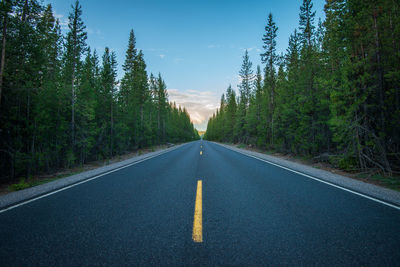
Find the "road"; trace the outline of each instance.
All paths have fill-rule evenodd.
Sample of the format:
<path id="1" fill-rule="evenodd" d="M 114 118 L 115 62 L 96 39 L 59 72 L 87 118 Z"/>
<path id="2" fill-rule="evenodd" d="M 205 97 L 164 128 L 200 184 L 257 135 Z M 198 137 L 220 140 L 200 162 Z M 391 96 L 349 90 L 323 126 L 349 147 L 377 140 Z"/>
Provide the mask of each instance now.
<path id="1" fill-rule="evenodd" d="M 196 141 L 164 154 L 7 211 L 0 213 L 0 266 L 41 265 L 49 266 L 60 265 L 222 265 L 363 265 L 384 266 L 400 264 L 400 211 L 373 201 L 227 149 L 216 144 L 204 141 Z M 200 206 L 200 227 L 201 240 L 194 241 L 195 211 Z M 200 200 L 198 186 L 200 180 L 202 185 Z"/>

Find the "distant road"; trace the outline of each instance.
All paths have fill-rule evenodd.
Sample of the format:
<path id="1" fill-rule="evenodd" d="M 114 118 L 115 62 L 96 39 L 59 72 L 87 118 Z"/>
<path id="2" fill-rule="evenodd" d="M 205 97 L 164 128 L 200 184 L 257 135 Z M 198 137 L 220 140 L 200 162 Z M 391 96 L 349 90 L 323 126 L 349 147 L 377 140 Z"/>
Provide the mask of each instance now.
<path id="1" fill-rule="evenodd" d="M 400 264 L 400 211 L 396 209 L 328 185 L 227 149 L 216 144 L 204 141 L 195 141 L 172 151 L 4 212 L 0 213 L 0 266 L 41 265 L 47 266 L 62 265 L 130 265 L 340 265 L 360 265 L 387 266 Z"/>

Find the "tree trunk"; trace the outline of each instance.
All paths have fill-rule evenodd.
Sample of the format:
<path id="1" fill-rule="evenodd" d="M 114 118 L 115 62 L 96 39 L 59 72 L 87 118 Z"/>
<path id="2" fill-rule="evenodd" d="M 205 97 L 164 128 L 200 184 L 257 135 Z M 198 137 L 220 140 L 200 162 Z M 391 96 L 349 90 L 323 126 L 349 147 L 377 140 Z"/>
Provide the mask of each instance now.
<path id="1" fill-rule="evenodd" d="M 25 22 L 26 22 L 26 19 L 28 11 L 28 0 L 25 0 L 24 6 L 23 8 L 22 21 Z"/>
<path id="2" fill-rule="evenodd" d="M 6 41 L 7 25 L 8 19 L 7 21 L 8 16 L 8 12 L 6 11 L 4 12 L 3 27 L 2 32 L 3 36 L 2 43 L 2 51 L 1 55 L 0 72 L 0 106 L 1 104 L 1 99 L 3 83 L 3 77 L 5 62 L 5 57 Z"/>
<path id="3" fill-rule="evenodd" d="M 390 12 L 390 24 L 392 43 L 392 54 L 400 53 L 400 52 L 397 48 L 396 50 L 396 45 L 395 30 L 393 24 L 393 19 L 392 15 L 397 11 L 394 8 L 394 12 Z M 393 85 L 395 90 L 395 99 L 394 108 L 395 114 L 398 114 L 400 110 L 400 90 L 398 82 L 400 81 L 395 81 Z M 395 135 L 395 146 L 394 150 L 396 153 L 399 152 L 400 148 L 400 137 L 398 134 L 397 137 Z M 397 66 L 400 66 L 400 62 L 399 61 L 395 59 L 395 64 L 397 64 Z M 393 2 L 393 7 L 395 7 L 395 5 Z"/>
<path id="4" fill-rule="evenodd" d="M 111 95 L 110 114 L 110 158 L 112 157 L 113 153 L 113 122 L 114 124 L 113 117 L 113 102 L 112 97 Z"/>
<path id="5" fill-rule="evenodd" d="M 160 109 L 161 111 L 160 107 L 158 107 L 157 120 L 158 138 L 158 144 L 162 143 L 161 142 L 161 137 L 162 133 L 161 124 L 160 111 L 161 113 Z"/>
<path id="6" fill-rule="evenodd" d="M 384 87 L 383 70 L 381 64 L 381 55 L 379 38 L 377 20 L 377 14 L 375 13 L 373 17 L 375 34 L 375 40 L 376 58 L 377 62 L 378 82 L 378 87 L 379 107 L 379 111 L 381 119 L 380 123 L 380 127 L 379 131 L 383 131 L 385 127 L 384 105 Z"/>
<path id="7" fill-rule="evenodd" d="M 71 139 L 72 151 L 74 151 L 75 141 L 75 109 L 74 111 L 75 105 L 75 90 L 74 86 L 75 80 L 75 63 L 73 63 L 72 74 L 72 79 L 71 86 L 72 84 L 71 93 L 71 98 L 72 96 L 71 103 Z"/>
<path id="8" fill-rule="evenodd" d="M 35 155 L 35 138 L 36 126 L 36 122 L 35 120 L 33 134 L 32 139 L 31 148 L 31 152 L 30 169 L 31 173 L 36 173 Z"/>

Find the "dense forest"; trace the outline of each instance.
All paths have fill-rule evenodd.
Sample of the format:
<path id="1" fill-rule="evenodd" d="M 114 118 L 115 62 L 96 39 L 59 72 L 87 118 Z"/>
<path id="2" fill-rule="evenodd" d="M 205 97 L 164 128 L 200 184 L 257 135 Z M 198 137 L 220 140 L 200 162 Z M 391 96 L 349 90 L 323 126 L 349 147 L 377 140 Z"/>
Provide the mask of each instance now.
<path id="1" fill-rule="evenodd" d="M 300 10 L 299 25 L 290 36 L 286 53 L 279 55 L 276 51 L 276 42 L 278 28 L 274 21 L 272 14 L 268 16 L 263 37 L 262 69 L 258 66 L 255 73 L 246 50 L 239 75 L 241 79 L 237 96 L 231 85 L 222 97 L 220 107 L 209 121 L 205 139 L 223 142 L 242 143 L 269 150 L 327 161 L 340 168 L 348 170 L 375 170 L 387 175 L 398 174 L 400 169 L 400 3 L 396 0 L 327 0 L 324 8 L 326 16 L 325 21 L 315 21 L 315 13 L 311 0 L 303 0 Z"/>
<path id="2" fill-rule="evenodd" d="M 88 161 L 105 159 L 141 148 L 171 142 L 183 142 L 199 138 L 186 110 L 169 103 L 165 83 L 161 76 L 147 75 L 143 52 L 135 48 L 135 36 L 133 30 L 129 33 L 129 40 L 123 67 L 124 74 L 121 80 L 117 80 L 117 65 L 115 52 L 106 47 L 101 57 L 86 44 L 87 35 L 82 17 L 82 9 L 78 1 L 72 7 L 69 17 L 68 29 L 62 34 L 60 23 L 54 16 L 51 5 L 43 6 L 38 0 L 6 0 L 1 2 L 0 10 L 1 36 L 0 95 L 0 182 L 8 182 L 22 176 L 29 177 L 36 174 L 83 164 Z"/>

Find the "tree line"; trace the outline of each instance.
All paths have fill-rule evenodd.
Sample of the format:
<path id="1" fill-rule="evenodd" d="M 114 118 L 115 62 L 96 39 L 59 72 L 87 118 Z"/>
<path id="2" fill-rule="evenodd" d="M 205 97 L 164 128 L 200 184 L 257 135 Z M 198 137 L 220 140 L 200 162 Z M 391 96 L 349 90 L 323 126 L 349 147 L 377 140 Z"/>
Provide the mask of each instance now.
<path id="1" fill-rule="evenodd" d="M 0 3 L 1 41 L 0 89 L 0 182 L 6 182 L 21 176 L 29 177 L 35 174 L 54 171 L 60 168 L 66 168 L 94 160 L 101 160 L 142 148 L 169 142 L 183 142 L 199 138 L 186 110 L 169 102 L 165 83 L 161 76 L 147 75 L 143 52 L 137 50 L 134 32 L 130 32 L 126 57 L 123 67 L 124 74 L 121 80 L 117 80 L 117 63 L 115 53 L 107 46 L 100 59 L 96 50 L 92 51 L 86 42 L 87 34 L 82 17 L 82 8 L 77 0 L 73 6 L 68 18 L 68 28 L 66 34 L 62 34 L 59 20 L 55 18 L 51 5 L 44 6 L 37 0 L 5 0 Z"/>
<path id="2" fill-rule="evenodd" d="M 240 73 L 241 82 L 238 86 L 238 97 L 230 85 L 221 98 L 220 107 L 209 120 L 205 138 L 209 140 L 249 144 L 265 149 L 311 157 L 317 160 L 327 160 L 339 167 L 348 170 L 374 170 L 391 175 L 400 171 L 400 7 L 399 1 L 387 0 L 378 1 L 350 0 L 327 0 L 324 8 L 326 19 L 315 24 L 315 13 L 311 0 L 303 0 L 300 10 L 298 27 L 289 38 L 288 47 L 284 54 L 276 54 L 276 38 L 279 30 L 270 13 L 268 17 L 263 38 L 263 51 L 261 58 L 264 65 L 263 70 L 258 66 L 254 74 L 247 50 L 244 55 Z"/>

